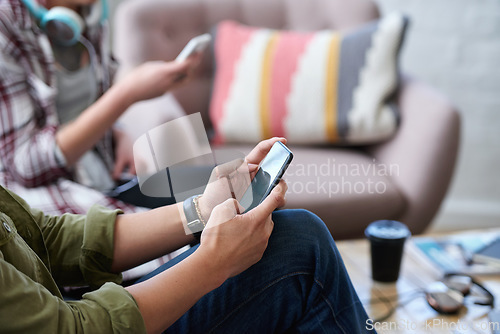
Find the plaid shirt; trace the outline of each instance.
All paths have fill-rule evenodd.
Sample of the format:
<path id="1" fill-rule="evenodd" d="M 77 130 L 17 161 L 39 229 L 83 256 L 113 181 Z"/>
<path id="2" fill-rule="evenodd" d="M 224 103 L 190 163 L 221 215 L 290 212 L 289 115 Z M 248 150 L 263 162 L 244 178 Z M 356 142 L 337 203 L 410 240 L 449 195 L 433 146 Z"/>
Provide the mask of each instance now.
<path id="1" fill-rule="evenodd" d="M 56 143 L 55 137 L 59 124 L 55 104 L 57 94 L 54 57 L 48 38 L 39 28 L 25 6 L 18 0 L 0 0 L 0 183 L 22 197 L 32 206 L 40 209 L 48 214 L 77 213 L 84 213 L 94 204 L 100 204 L 112 208 L 119 208 L 126 212 L 142 211 L 144 208 L 137 208 L 105 196 L 101 193 L 72 181 L 72 172 L 58 156 L 59 149 Z M 101 26 L 87 33 L 87 37 L 96 48 L 100 70 L 111 71 L 112 67 L 106 49 L 105 31 Z M 110 170 L 113 164 L 113 153 L 110 133 L 95 146 Z M 106 88 L 101 82 L 101 92 Z"/>

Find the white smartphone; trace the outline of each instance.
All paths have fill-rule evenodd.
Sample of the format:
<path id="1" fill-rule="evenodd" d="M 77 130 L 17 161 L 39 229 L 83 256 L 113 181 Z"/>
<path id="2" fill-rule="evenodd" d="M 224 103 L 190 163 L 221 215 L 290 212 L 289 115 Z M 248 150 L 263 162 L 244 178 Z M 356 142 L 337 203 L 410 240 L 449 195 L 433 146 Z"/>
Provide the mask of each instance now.
<path id="1" fill-rule="evenodd" d="M 184 48 L 179 54 L 176 58 L 176 61 L 184 61 L 190 56 L 196 53 L 204 51 L 208 46 L 211 42 L 212 38 L 210 34 L 207 33 L 202 35 L 197 36 L 191 39 Z"/>
<path id="2" fill-rule="evenodd" d="M 266 156 L 262 161 L 257 172 L 251 182 L 251 184 L 243 196 L 240 203 L 245 209 L 245 211 L 249 211 L 258 205 L 270 194 L 274 187 L 278 184 L 293 158 L 293 153 L 281 142 L 277 141 Z"/>

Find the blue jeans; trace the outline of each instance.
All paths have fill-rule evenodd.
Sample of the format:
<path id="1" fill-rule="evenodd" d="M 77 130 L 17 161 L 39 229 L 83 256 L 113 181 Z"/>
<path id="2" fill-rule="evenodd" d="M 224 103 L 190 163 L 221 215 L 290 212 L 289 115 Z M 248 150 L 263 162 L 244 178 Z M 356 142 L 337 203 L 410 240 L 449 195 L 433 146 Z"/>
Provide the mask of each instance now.
<path id="1" fill-rule="evenodd" d="M 366 328 L 367 315 L 353 287 L 340 255 L 326 226 L 316 215 L 304 210 L 283 210 L 273 213 L 274 228 L 267 249 L 259 262 L 240 274 L 227 280 L 223 285 L 204 296 L 186 313 L 164 333 L 323 333 L 362 333 L 369 332 Z M 145 280 L 178 263 L 195 251 L 197 247 L 193 247 L 140 280 Z"/>

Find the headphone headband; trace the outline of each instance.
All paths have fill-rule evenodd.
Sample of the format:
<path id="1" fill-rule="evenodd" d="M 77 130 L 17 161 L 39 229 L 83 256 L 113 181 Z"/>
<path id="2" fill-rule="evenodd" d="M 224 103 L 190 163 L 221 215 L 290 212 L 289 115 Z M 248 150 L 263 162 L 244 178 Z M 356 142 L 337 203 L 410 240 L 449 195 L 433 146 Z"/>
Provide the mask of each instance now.
<path id="1" fill-rule="evenodd" d="M 21 0 L 22 2 L 39 23 L 40 28 L 45 32 L 53 43 L 61 45 L 74 45 L 80 38 L 81 34 L 85 27 L 85 23 L 80 15 L 74 11 L 68 8 L 59 6 L 54 7 L 49 10 L 39 4 L 33 0 Z M 100 2 L 100 7 L 97 3 L 92 6 L 87 22 L 90 24 L 98 23 L 103 24 L 108 18 L 109 12 L 106 0 L 96 0 Z"/>
<path id="2" fill-rule="evenodd" d="M 48 11 L 47 9 L 38 3 L 34 1 L 30 0 L 21 0 L 23 4 L 27 7 L 29 11 L 36 19 L 40 21 L 42 18 Z"/>

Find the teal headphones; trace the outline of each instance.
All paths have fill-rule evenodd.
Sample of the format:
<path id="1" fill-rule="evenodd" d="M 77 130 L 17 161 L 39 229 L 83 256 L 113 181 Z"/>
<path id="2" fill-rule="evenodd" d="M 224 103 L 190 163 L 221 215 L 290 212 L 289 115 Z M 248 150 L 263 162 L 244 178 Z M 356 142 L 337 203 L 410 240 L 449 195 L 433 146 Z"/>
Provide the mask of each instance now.
<path id="1" fill-rule="evenodd" d="M 78 42 L 86 24 L 89 25 L 105 22 L 108 17 L 108 8 L 106 0 L 98 0 L 101 5 L 96 3 L 92 7 L 90 12 L 85 21 L 79 14 L 69 8 L 58 6 L 54 7 L 49 10 L 32 0 L 21 0 L 33 16 L 38 20 L 40 28 L 44 31 L 52 42 L 61 45 L 72 45 Z"/>

